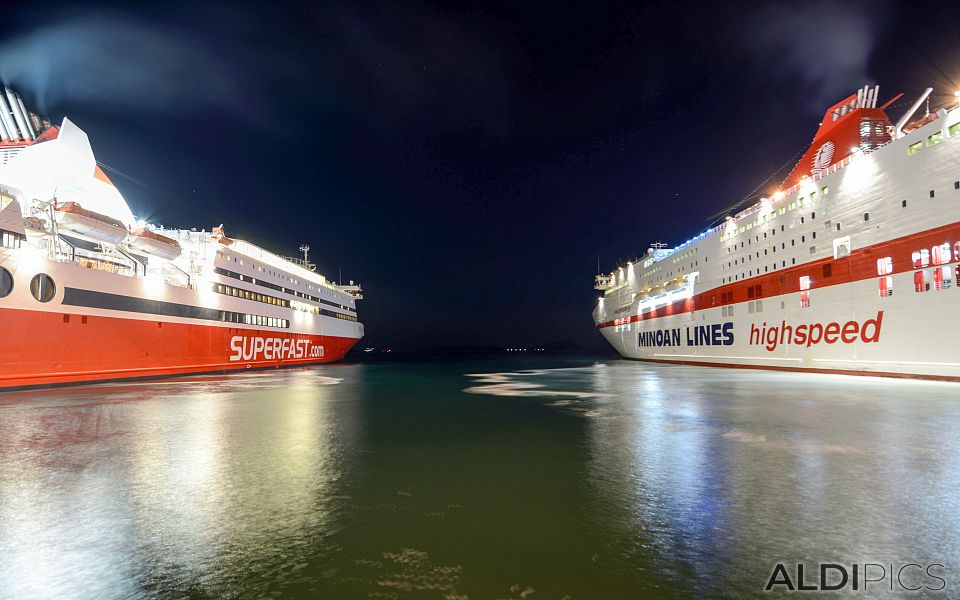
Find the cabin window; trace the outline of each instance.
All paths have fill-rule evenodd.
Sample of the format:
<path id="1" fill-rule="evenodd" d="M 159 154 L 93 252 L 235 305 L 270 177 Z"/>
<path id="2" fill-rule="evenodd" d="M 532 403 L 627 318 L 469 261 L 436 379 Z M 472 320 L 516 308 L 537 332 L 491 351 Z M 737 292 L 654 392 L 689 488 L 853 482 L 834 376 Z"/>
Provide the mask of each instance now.
<path id="1" fill-rule="evenodd" d="M 12 292 L 14 288 L 14 280 L 12 274 L 6 268 L 0 267 L 0 299 L 9 296 Z"/>
<path id="2" fill-rule="evenodd" d="M 922 293 L 929 290 L 929 276 L 926 270 L 914 271 L 914 282 L 915 292 Z"/>
<path id="3" fill-rule="evenodd" d="M 40 273 L 32 278 L 30 285 L 30 289 L 31 293 L 35 299 L 41 302 L 48 302 L 52 300 L 56 293 L 56 286 L 52 278 L 48 274 Z"/>
<path id="4" fill-rule="evenodd" d="M 950 126 L 948 130 L 948 134 L 951 138 L 959 133 L 960 133 L 960 122 L 959 122 Z"/>
<path id="5" fill-rule="evenodd" d="M 937 290 L 947 289 L 951 287 L 952 283 L 952 268 L 948 266 L 946 267 L 938 267 L 933 270 L 933 278 L 934 288 Z"/>
<path id="6" fill-rule="evenodd" d="M 823 278 L 830 278 L 832 275 L 832 264 L 828 263 L 824 264 L 822 269 L 823 273 Z"/>
<path id="7" fill-rule="evenodd" d="M 929 192 L 929 196 L 930 198 L 934 198 L 935 196 L 935 192 L 934 190 L 930 190 Z"/>
<path id="8" fill-rule="evenodd" d="M 823 186 L 820 191 L 822 196 L 827 196 L 829 192 L 829 187 L 827 186 Z"/>
<path id="9" fill-rule="evenodd" d="M 866 223 L 867 222 L 870 220 L 870 216 L 869 212 L 865 213 L 864 212 L 863 219 Z"/>
<path id="10" fill-rule="evenodd" d="M 940 143 L 943 139 L 942 132 L 938 131 L 927 137 L 927 146 L 933 146 Z"/>
<path id="11" fill-rule="evenodd" d="M 893 281 L 892 277 L 888 276 L 884 276 L 879 279 L 879 294 L 881 298 L 885 298 L 891 296 L 893 292 Z"/>
<path id="12" fill-rule="evenodd" d="M 959 241 L 954 244 L 954 261 L 960 261 L 960 241 Z"/>
<path id="13" fill-rule="evenodd" d="M 801 308 L 809 308 L 810 304 L 810 291 L 801 291 Z"/>
<path id="14" fill-rule="evenodd" d="M 878 275 L 886 275 L 891 274 L 893 270 L 892 261 L 892 257 L 884 257 L 877 260 L 877 271 Z"/>
<path id="15" fill-rule="evenodd" d="M 811 285 L 811 278 L 808 276 L 801 276 L 799 279 L 800 290 L 804 291 L 810 289 Z"/>
<path id="16" fill-rule="evenodd" d="M 908 156 L 912 156 L 921 150 L 923 145 L 922 141 L 918 141 L 908 147 L 907 152 Z"/>
<path id="17" fill-rule="evenodd" d="M 926 248 L 912 253 L 912 262 L 914 268 L 921 268 L 929 266 L 929 252 Z"/>
<path id="18" fill-rule="evenodd" d="M 931 248 L 932 258 L 932 263 L 935 265 L 941 265 L 951 262 L 951 249 L 949 243 L 945 243 L 938 246 L 934 246 Z"/>

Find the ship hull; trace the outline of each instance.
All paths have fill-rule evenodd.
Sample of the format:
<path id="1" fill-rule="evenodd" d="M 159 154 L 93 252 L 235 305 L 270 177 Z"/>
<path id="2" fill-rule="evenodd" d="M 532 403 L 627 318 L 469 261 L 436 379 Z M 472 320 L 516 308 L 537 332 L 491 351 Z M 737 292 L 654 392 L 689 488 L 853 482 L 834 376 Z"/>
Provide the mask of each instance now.
<path id="1" fill-rule="evenodd" d="M 594 311 L 594 323 L 607 342 L 624 358 L 663 363 L 960 381 L 960 322 L 952 316 L 960 300 L 960 121 L 960 111 L 954 111 L 866 155 L 854 157 L 744 211 L 682 245 L 624 266 L 598 284 L 603 292 Z M 651 291 L 679 280 L 682 289 L 660 298 L 650 298 Z"/>
<path id="2" fill-rule="evenodd" d="M 235 278 L 216 275 L 190 289 L 37 257 L 30 248 L 0 250 L 0 265 L 12 274 L 13 290 L 0 300 L 0 329 L 7 343 L 0 353 L 0 390 L 90 382 L 309 365 L 340 361 L 362 336 L 362 324 L 356 321 L 303 312 L 214 292 L 226 282 L 239 283 Z M 49 300 L 41 303 L 32 293 L 31 281 L 39 274 L 46 274 L 57 288 Z M 268 316 L 284 326 L 261 326 L 216 319 L 223 314 Z M 241 284 L 255 291 L 262 289 L 248 283 L 249 279 Z M 343 309 L 340 317 L 354 314 Z"/>
<path id="3" fill-rule="evenodd" d="M 0 329 L 10 339 L 22 340 L 15 354 L 5 354 L 0 365 L 0 388 L 17 388 L 135 378 L 158 377 L 188 374 L 308 365 L 340 361 L 358 340 L 353 338 L 268 331 L 76 314 L 6 309 L 0 311 Z"/>

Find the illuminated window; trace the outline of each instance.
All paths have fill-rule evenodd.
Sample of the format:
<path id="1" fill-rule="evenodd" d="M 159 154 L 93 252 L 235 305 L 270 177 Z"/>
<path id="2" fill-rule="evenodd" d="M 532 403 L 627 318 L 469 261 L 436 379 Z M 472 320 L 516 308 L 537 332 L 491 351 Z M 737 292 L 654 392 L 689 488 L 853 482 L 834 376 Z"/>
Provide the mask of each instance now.
<path id="1" fill-rule="evenodd" d="M 922 141 L 919 141 L 910 145 L 907 151 L 909 157 L 915 154 L 920 151 L 923 145 Z"/>
<path id="2" fill-rule="evenodd" d="M 934 269 L 933 276 L 934 288 L 937 290 L 947 289 L 951 287 L 952 283 L 952 271 L 951 267 L 939 267 Z"/>
<path id="3" fill-rule="evenodd" d="M 948 130 L 948 134 L 951 138 L 959 133 L 960 133 L 960 122 L 959 122 L 950 126 Z"/>
<path id="4" fill-rule="evenodd" d="M 829 192 L 829 187 L 827 186 L 823 186 L 820 191 L 822 196 L 827 196 Z"/>
<path id="5" fill-rule="evenodd" d="M 801 308 L 809 308 L 810 304 L 810 291 L 801 291 Z"/>
<path id="6" fill-rule="evenodd" d="M 804 291 L 810 289 L 811 285 L 811 280 L 809 276 L 801 276 L 799 279 L 800 290 Z"/>
<path id="7" fill-rule="evenodd" d="M 914 272 L 914 280 L 915 292 L 920 293 L 928 291 L 930 286 L 929 283 L 929 276 L 927 271 L 922 270 Z"/>
<path id="8" fill-rule="evenodd" d="M 921 268 L 929 266 L 929 252 L 926 248 L 912 253 L 912 260 L 914 268 Z"/>
<path id="9" fill-rule="evenodd" d="M 938 246 L 934 246 L 931 248 L 932 258 L 932 263 L 935 265 L 941 265 L 951 262 L 951 249 L 949 243 L 945 243 Z"/>
<path id="10" fill-rule="evenodd" d="M 891 274 L 893 270 L 892 261 L 892 257 L 884 257 L 877 260 L 877 271 L 878 275 L 886 275 Z"/>
<path id="11" fill-rule="evenodd" d="M 927 146 L 933 146 L 940 143 L 943 139 L 942 132 L 938 131 L 927 137 Z"/>
<path id="12" fill-rule="evenodd" d="M 892 277 L 888 276 L 884 276 L 879 279 L 879 294 L 881 298 L 883 298 L 891 296 L 893 292 L 893 281 Z"/>
<path id="13" fill-rule="evenodd" d="M 954 261 L 960 261 L 960 241 L 959 241 L 954 244 Z"/>

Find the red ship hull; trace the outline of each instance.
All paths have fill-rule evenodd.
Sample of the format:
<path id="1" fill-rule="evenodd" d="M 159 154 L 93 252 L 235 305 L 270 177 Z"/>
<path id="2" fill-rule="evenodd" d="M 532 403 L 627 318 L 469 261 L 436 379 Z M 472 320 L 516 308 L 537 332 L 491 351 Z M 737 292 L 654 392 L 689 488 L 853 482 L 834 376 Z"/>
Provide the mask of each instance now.
<path id="1" fill-rule="evenodd" d="M 0 310 L 0 328 L 8 341 L 17 340 L 16 352 L 0 353 L 0 387 L 4 389 L 99 381 L 317 364 L 339 361 L 358 340 L 354 338 L 270 331 L 239 327 L 211 326 L 160 321 L 23 310 L 10 308 Z"/>

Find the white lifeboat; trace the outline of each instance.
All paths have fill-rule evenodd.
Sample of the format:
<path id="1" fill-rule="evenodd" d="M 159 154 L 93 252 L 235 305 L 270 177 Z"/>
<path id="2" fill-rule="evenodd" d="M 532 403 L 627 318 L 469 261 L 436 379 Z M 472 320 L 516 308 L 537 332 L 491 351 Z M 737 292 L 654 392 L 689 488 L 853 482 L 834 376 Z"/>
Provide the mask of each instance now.
<path id="1" fill-rule="evenodd" d="M 159 234 L 143 227 L 130 229 L 128 243 L 131 249 L 147 255 L 152 256 L 166 260 L 173 260 L 180 256 L 182 248 L 176 240 Z"/>
<path id="2" fill-rule="evenodd" d="M 665 288 L 665 293 L 671 293 L 682 290 L 684 286 L 685 281 L 683 277 L 678 277 L 666 283 Z"/>
<path id="3" fill-rule="evenodd" d="M 642 302 L 648 300 L 651 296 L 650 291 L 651 293 L 651 288 L 646 288 L 636 293 L 634 297 L 635 301 Z"/>
<path id="4" fill-rule="evenodd" d="M 653 298 L 658 298 L 663 296 L 667 293 L 665 288 L 667 284 L 660 284 L 651 289 L 650 296 Z"/>
<path id="5" fill-rule="evenodd" d="M 60 231 L 67 232 L 99 242 L 106 242 L 112 244 L 118 244 L 126 238 L 128 233 L 126 227 L 118 220 L 111 217 L 82 208 L 78 202 L 67 201 L 56 205 L 55 209 L 57 226 Z"/>

